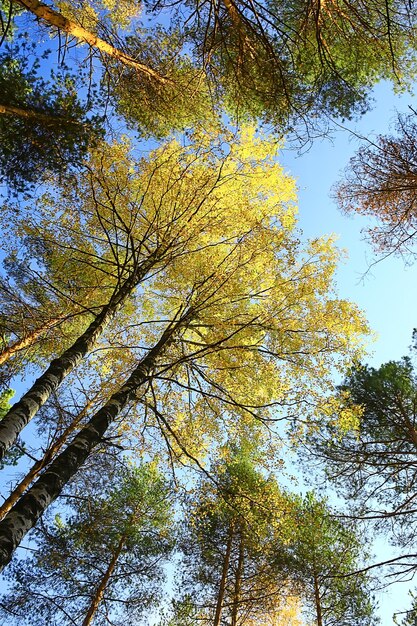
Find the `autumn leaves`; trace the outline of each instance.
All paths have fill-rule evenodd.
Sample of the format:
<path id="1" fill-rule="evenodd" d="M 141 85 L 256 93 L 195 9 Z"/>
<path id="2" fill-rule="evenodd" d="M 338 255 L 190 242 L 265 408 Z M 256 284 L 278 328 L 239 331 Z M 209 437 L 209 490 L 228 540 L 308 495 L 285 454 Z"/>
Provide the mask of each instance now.
<path id="1" fill-rule="evenodd" d="M 366 327 L 354 306 L 335 300 L 329 293 L 336 256 L 330 241 L 316 241 L 303 252 L 293 235 L 293 184 L 274 159 L 274 147 L 265 139 L 257 139 L 249 129 L 236 139 L 220 134 L 204 134 L 183 148 L 173 141 L 135 165 L 126 146 L 105 146 L 85 164 L 87 169 L 69 188 L 55 190 L 61 196 L 59 216 L 55 211 L 55 199 L 41 199 L 42 232 L 29 215 L 22 234 L 38 239 L 39 263 L 45 258 L 45 277 L 53 284 L 53 271 L 66 258 L 76 273 L 66 279 L 82 281 L 85 266 L 106 289 L 89 300 L 89 309 L 96 312 L 88 326 L 61 355 L 55 355 L 51 365 L 1 422 L 3 451 L 82 359 L 98 346 L 105 350 L 102 368 L 108 360 L 114 372 L 116 359 L 119 386 L 39 479 L 1 523 L 3 563 L 7 562 L 13 549 L 49 503 L 55 499 L 129 402 L 135 401 L 165 416 L 159 427 L 187 452 L 190 438 L 204 445 L 207 430 L 220 433 L 228 422 L 238 420 L 239 428 L 273 419 L 273 406 L 293 403 L 301 408 L 318 373 L 324 394 L 334 358 L 348 361 L 357 354 L 354 344 Z M 107 342 L 106 325 L 117 322 L 119 309 L 125 324 L 122 353 Z M 176 415 L 182 413 L 181 437 L 177 432 Z M 64 227 L 67 217 L 71 219 L 71 236 Z M 139 350 L 130 350 L 129 345 L 142 345 Z M 201 423 L 202 433 L 193 427 Z M 163 406 L 165 397 L 170 411 Z"/>
<path id="2" fill-rule="evenodd" d="M 331 114 L 351 115 L 367 106 L 367 91 L 380 78 L 412 78 L 416 59 L 407 35 L 415 16 L 396 1 L 381 9 L 379 3 L 243 2 L 148 3 L 143 24 L 134 1 L 61 2 L 54 7 L 30 0 L 10 4 L 9 19 L 1 22 L 5 44 L 0 71 L 0 173 L 9 190 L 0 218 L 8 239 L 1 282 L 2 384 L 12 386 L 16 372 L 28 380 L 31 366 L 37 378 L 0 420 L 0 453 L 4 463 L 26 454 L 34 464 L 12 489 L 0 512 L 0 564 L 4 568 L 27 533 L 37 524 L 37 552 L 30 564 L 39 580 L 52 580 L 62 619 L 84 624 L 139 614 L 129 591 L 137 589 L 135 575 L 152 555 L 163 561 L 174 543 L 165 540 L 173 527 L 168 498 L 180 518 L 184 502 L 189 505 L 181 536 L 185 583 L 202 593 L 181 597 L 165 623 L 185 626 L 198 618 L 214 624 L 276 624 L 286 610 L 295 624 L 299 598 L 306 597 L 318 626 L 326 625 L 326 606 L 334 623 L 370 624 L 372 606 L 343 579 L 358 564 L 359 546 L 351 529 L 332 519 L 325 503 L 310 495 L 305 500 L 285 493 L 270 476 L 276 465 L 281 466 L 281 442 L 312 441 L 322 427 L 343 436 L 357 423 L 359 412 L 342 405 L 346 396 L 334 397 L 334 372 L 343 372 L 361 356 L 368 327 L 356 305 L 335 296 L 333 277 L 340 256 L 330 236 L 302 243 L 297 229 L 295 184 L 279 164 L 280 136 L 290 129 L 306 142 Z M 57 55 L 71 59 L 59 71 L 29 61 L 34 25 L 21 34 L 20 7 L 41 20 L 42 32 L 59 33 Z M 11 566 L 21 604 L 34 607 L 37 586 L 24 564 Z M 191 488 L 181 474 L 183 466 L 191 465 L 201 473 Z M 52 522 L 48 512 L 59 497 L 65 504 L 63 515 Z M 136 142 L 137 137 L 170 138 L 152 149 Z M 274 137 L 241 120 L 273 123 Z M 45 599 L 39 619 L 49 619 L 51 606 Z M 169 11 L 170 25 L 158 22 L 161 9 Z M 142 600 L 153 606 L 153 585 Z M 256 453 L 242 458 L 249 440 Z M 28 594 L 20 595 L 19 581 L 27 581 Z M 329 563 L 340 579 L 329 581 Z M 176 488 L 164 479 L 173 470 Z M 8 598 L 10 613 L 19 608 Z"/>

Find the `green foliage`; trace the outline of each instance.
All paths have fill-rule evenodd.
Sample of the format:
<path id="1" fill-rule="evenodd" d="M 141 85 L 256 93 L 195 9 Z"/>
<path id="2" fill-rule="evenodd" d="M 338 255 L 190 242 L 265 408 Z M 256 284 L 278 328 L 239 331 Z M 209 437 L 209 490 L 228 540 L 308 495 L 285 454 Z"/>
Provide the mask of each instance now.
<path id="1" fill-rule="evenodd" d="M 416 70 L 416 54 L 410 34 L 415 26 L 415 14 L 397 0 L 391 0 L 385 11 L 373 0 L 363 0 L 359 7 L 353 2 L 310 3 L 305 0 L 265 0 L 254 7 L 243 2 L 223 2 L 218 6 L 213 0 L 205 3 L 175 3 L 174 9 L 169 2 L 149 2 L 150 9 L 156 12 L 163 6 L 169 7 L 174 16 L 175 30 L 181 34 L 183 47 L 193 60 L 194 67 L 207 75 L 211 90 L 235 119 L 260 119 L 272 125 L 280 132 L 287 128 L 300 129 L 303 123 L 309 129 L 317 129 L 327 116 L 349 117 L 365 111 L 369 104 L 368 98 L 371 87 L 380 79 L 388 79 L 401 84 L 411 84 Z M 191 10 L 184 12 L 184 4 Z"/>
<path id="2" fill-rule="evenodd" d="M 314 449 L 326 464 L 329 477 L 345 488 L 347 494 L 366 509 L 371 508 L 376 504 L 387 513 L 391 509 L 399 515 L 397 524 L 401 525 L 401 510 L 413 509 L 412 503 L 415 499 L 415 485 L 416 469 L 415 459 L 417 444 L 417 424 L 416 420 L 417 384 L 415 373 L 410 358 L 404 358 L 399 361 L 391 361 L 375 368 L 359 364 L 351 370 L 340 390 L 346 404 L 360 406 L 361 414 L 358 429 L 341 434 L 330 426 L 313 436 Z M 404 528 L 410 527 L 404 518 Z"/>
<path id="3" fill-rule="evenodd" d="M 409 575 L 416 570 L 414 558 L 409 558 L 410 547 L 416 540 L 415 526 L 416 496 L 415 486 L 417 474 L 416 456 L 417 444 L 417 381 L 411 358 L 405 357 L 399 361 L 391 361 L 375 368 L 364 365 L 358 365 L 352 369 L 341 388 L 345 403 L 357 405 L 362 410 L 358 429 L 342 434 L 329 425 L 311 439 L 310 445 L 325 466 L 328 478 L 337 484 L 350 499 L 352 507 L 363 517 L 370 517 L 392 542 L 400 547 L 392 563 L 391 576 Z"/>
<path id="4" fill-rule="evenodd" d="M 0 464 L 0 469 L 2 469 L 6 466 L 15 466 L 24 453 L 24 447 L 18 441 L 19 445 L 8 451 L 8 452 Z M 12 405 L 10 401 L 13 397 L 16 392 L 12 389 L 4 389 L 0 394 L 0 420 L 5 416 Z"/>
<path id="5" fill-rule="evenodd" d="M 158 626 L 193 626 L 201 621 L 201 610 L 199 610 L 193 602 L 191 595 L 186 595 L 184 598 L 179 600 L 173 599 L 168 611 L 164 611 Z"/>
<path id="6" fill-rule="evenodd" d="M 370 579 L 364 574 L 354 572 L 360 567 L 365 555 L 363 543 L 353 529 L 333 516 L 325 501 L 316 498 L 313 493 L 308 493 L 303 500 L 299 499 L 298 509 L 294 519 L 293 537 L 290 541 L 289 550 L 291 555 L 293 575 L 298 578 L 308 609 L 308 614 L 319 623 L 320 617 L 324 626 L 369 626 L 377 624 L 378 620 L 373 615 L 374 604 L 370 588 Z"/>
<path id="7" fill-rule="evenodd" d="M 16 192 L 27 191 L 51 175 L 62 178 L 71 169 L 78 167 L 88 150 L 98 139 L 102 133 L 100 117 L 87 117 L 89 105 L 81 102 L 77 93 L 80 83 L 83 79 L 82 74 L 76 77 L 65 67 L 57 72 L 52 71 L 50 79 L 46 80 L 40 73 L 40 60 L 35 60 L 32 64 L 30 59 L 33 52 L 28 44 L 9 46 L 0 56 L 0 105 L 17 109 L 8 113 L 0 113 L 0 134 L 2 138 L 0 146 L 0 181 L 7 184 Z M 46 61 L 46 52 L 41 60 Z"/>
<path id="8" fill-rule="evenodd" d="M 7 574 L 12 589 L 2 600 L 3 623 L 35 624 L 43 625 L 47 623 L 61 626 L 81 622 L 89 609 L 114 557 L 117 561 L 105 585 L 104 593 L 94 617 L 94 625 L 106 624 L 109 615 L 113 624 L 124 624 L 127 615 L 129 620 L 139 620 L 144 612 L 158 603 L 164 578 L 163 564 L 172 549 L 171 516 L 168 503 L 169 486 L 153 464 L 113 471 L 106 481 L 90 472 L 90 480 L 73 487 L 73 496 L 70 500 L 74 513 L 68 517 L 59 515 L 45 524 L 36 532 L 37 548 L 28 562 L 16 561 Z"/>
<path id="9" fill-rule="evenodd" d="M 203 120 L 209 121 L 216 119 L 205 74 L 193 65 L 192 60 L 186 55 L 181 55 L 181 44 L 175 32 L 167 34 L 162 28 L 158 28 L 152 37 L 131 36 L 126 40 L 131 55 L 140 58 L 143 63 L 152 67 L 157 63 L 158 72 L 163 76 L 167 76 L 167 81 L 162 84 L 154 79 L 145 75 L 140 78 L 134 69 L 119 65 L 112 67 L 108 64 L 105 79 L 109 85 L 112 94 L 116 97 L 115 104 L 116 111 L 122 115 L 130 126 L 142 136 L 160 139 L 169 135 L 174 131 L 183 131 L 194 127 Z"/>
<path id="10" fill-rule="evenodd" d="M 396 614 L 395 613 L 393 617 L 394 623 L 398 626 L 416 626 L 417 622 L 417 599 L 415 595 L 410 591 L 410 595 L 412 599 L 411 608 L 406 611 Z"/>
<path id="11" fill-rule="evenodd" d="M 298 599 L 309 622 L 324 626 L 371 626 L 376 624 L 370 580 L 366 574 L 356 573 L 366 555 L 361 541 L 353 526 L 346 525 L 334 516 L 324 500 L 317 499 L 311 492 L 304 498 L 295 496 L 280 488 L 272 477 L 266 478 L 253 463 L 252 453 L 232 446 L 223 461 L 218 462 L 212 469 L 212 480 L 202 481 L 197 492 L 192 494 L 188 522 L 181 542 L 184 558 L 181 586 L 189 594 L 184 596 L 184 604 L 176 609 L 187 607 L 204 623 L 213 623 L 214 609 L 221 605 L 223 623 L 233 623 L 239 614 L 238 624 L 273 624 L 283 609 L 282 599 Z M 225 588 L 221 596 L 222 583 Z"/>
<path id="12" fill-rule="evenodd" d="M 3 390 L 0 394 L 0 419 L 2 419 L 9 409 L 11 405 L 10 401 L 12 397 L 13 397 L 15 392 L 11 389 Z"/>
<path id="13" fill-rule="evenodd" d="M 188 504 L 188 518 L 181 541 L 184 558 L 181 586 L 189 595 L 184 598 L 185 606 L 193 608 L 200 621 L 212 624 L 216 611 L 221 611 L 222 623 L 259 623 L 280 604 L 283 595 L 290 592 L 291 584 L 284 564 L 285 558 L 274 560 L 275 549 L 283 545 L 281 522 L 291 505 L 272 477 L 265 477 L 254 464 L 252 448 L 232 445 L 223 449 L 224 459 L 214 464 L 210 471 L 211 480 L 206 479 L 201 482 L 197 491 L 193 493 Z"/>
<path id="14" fill-rule="evenodd" d="M 23 12 L 23 8 L 11 0 L 0 0 L 0 46 L 6 41 L 10 41 L 14 35 L 16 30 L 15 18 Z"/>

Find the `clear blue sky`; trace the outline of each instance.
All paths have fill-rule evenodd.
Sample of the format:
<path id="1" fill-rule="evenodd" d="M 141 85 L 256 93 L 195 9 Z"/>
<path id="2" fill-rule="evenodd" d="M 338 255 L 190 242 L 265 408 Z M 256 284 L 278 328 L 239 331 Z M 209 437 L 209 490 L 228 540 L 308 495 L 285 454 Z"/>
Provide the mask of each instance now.
<path id="1" fill-rule="evenodd" d="M 402 259 L 391 256 L 370 267 L 375 259 L 374 253 L 361 231 L 370 221 L 363 217 L 342 215 L 330 197 L 331 187 L 340 177 L 350 158 L 360 144 L 359 140 L 346 130 L 333 134 L 332 140 L 316 140 L 312 148 L 299 157 L 291 150 L 284 150 L 281 160 L 288 172 L 297 179 L 299 191 L 299 224 L 307 238 L 333 233 L 339 236 L 338 245 L 348 251 L 348 258 L 337 274 L 338 295 L 356 302 L 365 313 L 372 329 L 377 333 L 377 340 L 370 348 L 369 363 L 376 366 L 386 361 L 399 358 L 408 352 L 413 328 L 417 326 L 417 262 L 407 267 Z M 396 96 L 387 84 L 381 84 L 375 90 L 375 107 L 357 122 L 346 122 L 344 126 L 361 135 L 370 138 L 387 133 L 395 121 L 396 111 L 407 112 L 407 107 L 416 100 L 410 95 Z M 393 626 L 392 612 L 409 607 L 408 588 L 417 586 L 413 582 L 390 587 L 380 598 L 381 626 Z M 375 548 L 377 561 L 383 560 L 391 556 L 383 541 L 379 541 Z"/>
<path id="2" fill-rule="evenodd" d="M 407 267 L 402 259 L 391 256 L 370 267 L 375 258 L 372 248 L 364 239 L 361 229 L 371 222 L 362 216 L 343 216 L 330 197 L 331 186 L 341 177 L 344 168 L 360 143 L 352 134 L 345 130 L 334 134 L 331 140 L 316 140 L 311 150 L 299 157 L 293 150 L 285 150 L 281 159 L 288 171 L 297 179 L 299 191 L 299 223 L 306 237 L 314 237 L 330 233 L 338 235 L 338 245 L 348 251 L 349 258 L 338 273 L 339 294 L 356 302 L 365 311 L 372 328 L 379 336 L 373 347 L 374 354 L 368 359 L 375 366 L 387 360 L 399 358 L 407 352 L 413 328 L 417 325 L 417 263 Z M 345 127 L 368 137 L 386 133 L 395 119 L 395 110 L 406 112 L 409 104 L 413 105 L 413 97 L 409 95 L 395 96 L 387 85 L 380 84 L 375 91 L 376 107 L 356 123 L 351 122 L 345 123 Z"/>

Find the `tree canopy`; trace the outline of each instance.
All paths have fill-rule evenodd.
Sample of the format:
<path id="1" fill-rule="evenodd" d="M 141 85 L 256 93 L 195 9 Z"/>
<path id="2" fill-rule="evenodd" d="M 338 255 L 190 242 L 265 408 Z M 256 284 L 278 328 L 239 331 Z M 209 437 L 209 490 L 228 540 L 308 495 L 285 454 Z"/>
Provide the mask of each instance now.
<path id="1" fill-rule="evenodd" d="M 210 0 L 191 2 L 115 0 L 0 0 L 0 180 L 2 187 L 0 277 L 0 457 L 4 500 L 0 507 L 0 569 L 6 568 L 0 606 L 2 623 L 67 626 L 158 623 L 162 626 L 375 626 L 373 583 L 360 517 L 378 519 L 374 529 L 392 524 L 390 538 L 403 548 L 413 542 L 416 381 L 411 359 L 392 361 L 378 368 L 360 365 L 371 330 L 358 306 L 337 294 L 335 275 L 342 256 L 331 234 L 308 239 L 297 227 L 296 183 L 279 162 L 285 134 L 305 144 L 328 131 L 332 118 L 350 119 L 368 110 L 373 85 L 387 79 L 399 89 L 409 89 L 416 75 L 416 12 L 408 2 L 282 0 Z M 373 238 L 382 249 L 406 251 L 414 233 L 414 146 L 417 133 L 413 117 L 401 117 L 397 137 L 381 137 L 358 153 L 337 193 L 343 208 L 381 217 Z M 291 468 L 295 448 L 315 487 L 317 458 L 325 466 L 328 490 L 333 482 L 350 501 L 342 510 L 317 489 L 301 495 Z M 395 561 L 397 574 L 414 573 L 415 556 L 404 552 Z M 11 387 L 18 389 L 16 404 L 10 405 Z M 415 606 L 403 618 L 408 626 Z"/>
<path id="2" fill-rule="evenodd" d="M 345 174 L 345 179 L 341 181 L 336 190 L 336 196 L 341 207 L 345 210 L 371 216 L 376 218 L 376 225 L 370 229 L 370 237 L 379 252 L 395 252 L 408 256 L 414 256 L 413 248 L 416 224 L 415 217 L 417 162 L 417 128 L 415 114 L 397 117 L 396 135 L 379 136 L 374 142 L 365 143 L 351 160 Z"/>
<path id="3" fill-rule="evenodd" d="M 126 619 L 138 618 L 156 602 L 160 595 L 164 574 L 162 566 L 172 546 L 169 535 L 172 523 L 168 499 L 169 487 L 153 465 L 113 470 L 110 481 L 104 482 L 105 492 L 100 492 L 89 482 L 71 488 L 76 497 L 72 499 L 70 512 L 64 519 L 58 514 L 38 528 L 37 549 L 33 554 L 30 565 L 17 561 L 8 575 L 12 585 L 9 595 L 2 602 L 3 623 L 48 623 L 60 625 L 82 622 L 83 626 L 108 623 L 108 619 L 122 623 Z"/>
<path id="4" fill-rule="evenodd" d="M 111 169 L 110 185 L 116 184 L 115 192 L 100 198 L 100 187 L 94 186 L 92 198 L 89 181 L 85 200 L 78 184 L 77 201 L 93 201 L 92 224 L 117 231 L 103 238 L 122 285 L 116 292 L 116 309 L 104 306 L 85 333 L 60 357 L 55 359 L 44 374 L 4 418 L 0 426 L 6 451 L 23 425 L 29 421 L 63 379 L 93 347 L 108 323 L 134 293 L 140 279 L 141 287 L 133 301 L 131 329 L 140 328 L 140 344 L 124 354 L 118 387 L 45 473 L 2 522 L 6 552 L 13 547 L 76 472 L 127 404 L 135 399 L 152 414 L 157 426 L 174 446 L 199 455 L 210 440 L 223 438 L 224 428 L 244 430 L 248 424 L 273 422 L 275 407 L 293 406 L 289 425 L 308 410 L 314 420 L 331 386 L 331 368 L 339 364 L 342 368 L 360 353 L 360 338 L 368 329 L 357 307 L 333 296 L 331 282 L 338 255 L 330 239 L 312 240 L 303 251 L 294 236 L 293 185 L 273 157 L 275 147 L 248 130 L 225 145 L 225 136 L 199 135 L 200 155 L 191 144 L 182 149 L 175 141 L 157 150 L 150 161 L 143 161 L 146 195 L 137 197 L 134 167 L 122 160 L 113 166 L 132 178 L 134 202 L 126 219 L 137 218 L 125 236 L 126 222 L 113 203 L 119 192 L 125 203 L 129 187 L 120 187 L 116 173 Z M 99 266 L 106 261 L 106 251 L 97 253 Z M 119 248 L 123 255 L 122 269 L 116 259 Z M 122 343 L 129 346 L 129 325 Z M 139 242 L 130 256 L 135 236 Z M 27 521 L 16 526 L 15 517 Z M 255 387 L 250 383 L 257 378 L 261 383 Z M 65 223 L 63 212 L 59 216 L 61 225 Z M 152 273 L 147 281 L 144 268 Z M 84 233 L 89 223 L 83 218 Z M 179 201 L 183 192 L 187 201 Z"/>

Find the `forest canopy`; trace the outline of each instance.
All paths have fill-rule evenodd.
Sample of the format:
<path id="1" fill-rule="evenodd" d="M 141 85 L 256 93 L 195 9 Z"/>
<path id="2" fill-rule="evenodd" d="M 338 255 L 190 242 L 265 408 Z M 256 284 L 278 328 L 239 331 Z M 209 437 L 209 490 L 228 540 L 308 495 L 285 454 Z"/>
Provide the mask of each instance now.
<path id="1" fill-rule="evenodd" d="M 367 547 L 368 520 L 379 506 L 377 530 L 392 519 L 391 542 L 402 548 L 412 542 L 416 383 L 411 356 L 376 369 L 363 364 L 372 332 L 360 307 L 337 291 L 336 274 L 343 255 L 331 234 L 306 238 L 298 227 L 297 184 L 281 163 L 284 142 L 306 145 L 328 133 L 333 119 L 357 118 L 371 106 L 373 86 L 385 79 L 398 90 L 410 89 L 416 76 L 416 12 L 408 2 L 277 0 L 210 0 L 191 2 L 115 0 L 0 0 L 0 166 L 2 243 L 0 281 L 0 449 L 3 500 L 0 506 L 0 569 L 4 571 L 0 602 L 0 623 L 63 626 L 154 624 L 161 626 L 377 626 L 375 594 L 379 584 Z M 416 129 L 412 116 L 399 118 L 398 137 L 383 137 L 358 151 L 336 193 L 343 209 L 378 215 L 383 226 L 373 233 L 381 249 L 402 248 L 413 237 L 413 152 Z M 397 576 L 415 571 L 415 557 L 404 550 L 395 561 Z M 328 484 L 325 494 L 315 488 L 324 472 Z M 331 484 L 346 495 L 346 503 L 336 499 Z M 307 468 L 309 488 L 302 486 L 302 467 Z M 407 626 L 416 609 L 402 615 Z"/>

